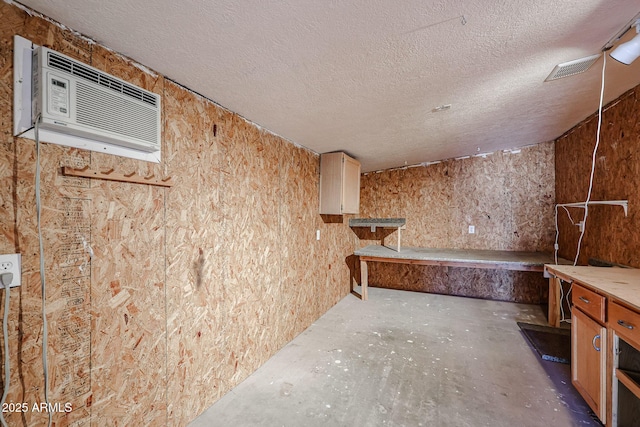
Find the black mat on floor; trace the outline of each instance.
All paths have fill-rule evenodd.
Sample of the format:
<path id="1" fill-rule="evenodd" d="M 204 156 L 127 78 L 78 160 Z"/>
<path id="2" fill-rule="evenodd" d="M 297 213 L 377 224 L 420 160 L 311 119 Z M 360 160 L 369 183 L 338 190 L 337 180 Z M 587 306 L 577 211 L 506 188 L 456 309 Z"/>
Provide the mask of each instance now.
<path id="1" fill-rule="evenodd" d="M 523 334 L 540 355 L 542 359 L 555 362 L 570 364 L 571 351 L 571 338 L 569 329 L 557 328 L 546 326 L 530 324 L 521 322 L 517 322 Z"/>

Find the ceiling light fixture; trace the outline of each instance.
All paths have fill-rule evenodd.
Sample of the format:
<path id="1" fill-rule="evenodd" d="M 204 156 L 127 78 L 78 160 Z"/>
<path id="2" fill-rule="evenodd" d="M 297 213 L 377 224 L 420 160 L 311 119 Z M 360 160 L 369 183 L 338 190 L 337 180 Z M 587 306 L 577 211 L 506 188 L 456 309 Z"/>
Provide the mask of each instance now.
<path id="1" fill-rule="evenodd" d="M 614 59 L 626 65 L 630 64 L 637 59 L 640 55 L 640 18 L 631 26 L 635 26 L 637 35 L 631 40 L 620 45 L 609 54 Z"/>

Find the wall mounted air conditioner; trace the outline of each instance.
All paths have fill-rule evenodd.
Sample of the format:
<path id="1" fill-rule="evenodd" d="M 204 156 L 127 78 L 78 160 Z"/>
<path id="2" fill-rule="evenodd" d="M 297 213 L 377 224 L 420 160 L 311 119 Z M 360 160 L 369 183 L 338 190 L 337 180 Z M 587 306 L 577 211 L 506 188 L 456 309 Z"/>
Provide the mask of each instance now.
<path id="1" fill-rule="evenodd" d="M 19 100 L 15 95 L 17 114 L 14 110 L 15 123 L 24 127 L 28 115 L 30 132 L 39 118 L 39 137 L 44 141 L 150 161 L 159 162 L 161 146 L 161 111 L 160 96 L 117 78 L 46 47 L 29 46 L 30 58 L 24 43 L 27 39 L 18 40 L 16 35 L 14 59 L 16 73 L 22 70 L 23 75 L 16 78 L 16 92 L 22 92 Z M 18 135 L 21 129 L 19 125 L 14 134 Z M 26 93 L 30 91 L 30 99 L 26 99 Z M 30 90 L 23 86 L 30 83 Z M 28 133 L 26 137 L 35 137 Z"/>

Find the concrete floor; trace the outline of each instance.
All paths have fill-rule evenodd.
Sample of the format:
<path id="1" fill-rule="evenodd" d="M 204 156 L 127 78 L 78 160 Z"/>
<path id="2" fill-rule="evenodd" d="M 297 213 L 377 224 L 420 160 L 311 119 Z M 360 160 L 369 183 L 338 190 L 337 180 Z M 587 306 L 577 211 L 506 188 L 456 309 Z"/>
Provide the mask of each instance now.
<path id="1" fill-rule="evenodd" d="M 189 427 L 220 426 L 488 426 L 597 426 L 584 402 L 571 386 L 569 366 L 541 360 L 522 335 L 515 321 L 546 324 L 542 308 L 537 306 L 374 288 L 370 288 L 367 303 L 350 294 L 285 347 L 257 371 L 191 423 Z"/>

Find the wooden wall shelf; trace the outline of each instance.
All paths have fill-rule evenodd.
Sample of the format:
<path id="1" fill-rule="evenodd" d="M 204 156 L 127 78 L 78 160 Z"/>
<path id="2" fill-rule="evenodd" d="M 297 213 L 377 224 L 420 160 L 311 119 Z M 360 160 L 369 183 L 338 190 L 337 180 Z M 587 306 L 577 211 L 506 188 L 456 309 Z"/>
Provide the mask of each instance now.
<path id="1" fill-rule="evenodd" d="M 370 227 L 371 232 L 374 234 L 377 228 L 397 229 L 398 236 L 396 248 L 399 253 L 401 249 L 401 230 L 406 228 L 406 218 L 354 218 L 349 220 L 349 227 Z M 383 236 L 382 245 L 385 245 Z"/>

